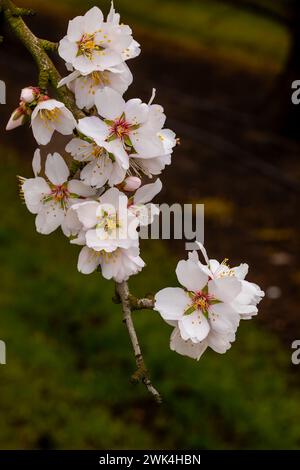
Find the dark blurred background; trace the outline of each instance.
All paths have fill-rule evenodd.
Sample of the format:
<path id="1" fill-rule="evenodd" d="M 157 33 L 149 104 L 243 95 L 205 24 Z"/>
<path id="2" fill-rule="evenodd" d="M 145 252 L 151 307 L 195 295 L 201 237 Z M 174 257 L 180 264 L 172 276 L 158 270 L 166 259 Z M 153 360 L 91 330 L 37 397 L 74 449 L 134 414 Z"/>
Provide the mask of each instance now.
<path id="1" fill-rule="evenodd" d="M 224 357 L 209 350 L 198 363 L 169 351 L 170 328 L 152 311 L 136 312 L 134 317 L 148 367 L 165 401 L 158 408 L 143 387 L 130 385 L 129 378 L 134 369 L 134 362 L 119 306 L 112 303 L 113 283 L 102 280 L 99 272 L 87 277 L 76 271 L 78 247 L 71 246 L 59 231 L 47 237 L 35 233 L 34 220 L 18 197 L 16 175 L 31 176 L 31 159 L 36 145 L 29 129 L 21 128 L 9 133 L 4 130 L 10 114 L 17 105 L 20 88 L 37 83 L 37 73 L 31 57 L 0 21 L 4 41 L 0 46 L 0 79 L 7 83 L 7 105 L 1 105 L 0 185 L 1 203 L 0 242 L 0 338 L 7 344 L 7 364 L 0 366 L 0 448 L 169 449 L 300 448 L 300 366 L 291 365 L 291 342 L 300 337 L 299 300 L 300 273 L 298 249 L 299 239 L 298 211 L 300 166 L 299 161 L 299 108 L 291 103 L 291 82 L 300 78 L 300 9 L 298 1 L 216 0 L 115 0 L 123 22 L 133 26 L 134 36 L 142 45 L 142 56 L 127 63 L 134 73 L 134 83 L 126 96 L 138 96 L 147 102 L 153 87 L 157 88 L 157 101 L 164 106 L 168 117 L 167 125 L 175 130 L 182 143 L 174 152 L 173 163 L 163 174 L 164 190 L 157 201 L 205 204 L 205 242 L 211 258 L 229 257 L 231 266 L 243 261 L 250 264 L 250 280 L 259 283 L 266 293 L 258 318 L 240 325 L 236 342 Z M 132 291 L 140 295 L 176 284 L 174 272 L 177 260 L 186 256 L 183 241 L 149 241 L 142 242 L 142 255 L 148 264 L 142 273 L 130 281 Z M 46 1 L 21 0 L 18 5 L 37 9 L 36 17 L 26 20 L 34 32 L 41 37 L 57 41 L 65 34 L 68 20 L 97 3 L 106 14 L 110 7 L 109 1 L 52 0 Z M 55 149 L 62 152 L 67 139 L 57 136 L 43 153 Z M 63 65 L 54 57 L 62 73 L 66 75 Z"/>

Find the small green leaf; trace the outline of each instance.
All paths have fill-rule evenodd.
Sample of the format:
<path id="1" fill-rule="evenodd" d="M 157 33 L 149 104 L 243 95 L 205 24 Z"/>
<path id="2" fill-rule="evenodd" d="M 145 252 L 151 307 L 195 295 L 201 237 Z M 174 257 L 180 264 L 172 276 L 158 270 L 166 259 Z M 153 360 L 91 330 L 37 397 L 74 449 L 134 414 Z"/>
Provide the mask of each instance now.
<path id="1" fill-rule="evenodd" d="M 115 134 L 111 134 L 106 140 L 108 142 L 110 142 L 116 139 L 116 135 Z"/>
<path id="2" fill-rule="evenodd" d="M 196 309 L 194 306 L 190 306 L 184 313 L 184 315 L 188 315 L 194 312 Z"/>
<path id="3" fill-rule="evenodd" d="M 134 146 L 133 145 L 131 141 L 129 136 L 127 135 L 125 135 L 124 140 L 125 144 L 130 147 Z"/>

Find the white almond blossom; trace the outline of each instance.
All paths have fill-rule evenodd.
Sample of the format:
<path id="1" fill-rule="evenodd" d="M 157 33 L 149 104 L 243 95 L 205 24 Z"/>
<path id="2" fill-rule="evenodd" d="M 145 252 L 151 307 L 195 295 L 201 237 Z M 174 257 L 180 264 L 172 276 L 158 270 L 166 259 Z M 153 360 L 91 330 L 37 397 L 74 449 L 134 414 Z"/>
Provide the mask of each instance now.
<path id="1" fill-rule="evenodd" d="M 176 273 L 179 283 L 185 288 L 166 288 L 158 292 L 155 297 L 155 308 L 166 322 L 175 327 L 171 337 L 170 347 L 178 353 L 199 359 L 208 346 L 220 354 L 228 350 L 235 339 L 235 335 L 240 319 L 248 318 L 257 313 L 257 304 L 264 294 L 257 285 L 244 280 L 248 270 L 248 266 L 244 264 L 234 268 L 229 268 L 226 262 L 220 263 L 215 260 L 209 260 L 203 246 L 199 244 L 207 264 L 200 263 L 197 252 L 190 253 L 188 260 L 183 260 L 178 263 Z"/>
<path id="2" fill-rule="evenodd" d="M 171 164 L 171 158 L 173 150 L 177 143 L 176 134 L 172 130 L 168 129 L 162 129 L 157 132 L 157 135 L 160 140 L 162 144 L 163 154 L 159 156 L 149 158 L 143 154 L 136 154 L 134 153 L 130 155 L 130 166 L 133 172 L 137 174 L 141 174 L 142 173 L 150 177 L 154 175 L 158 175 L 164 170 L 165 166 Z M 150 108 L 150 113 L 153 108 L 158 105 L 151 105 Z"/>
<path id="3" fill-rule="evenodd" d="M 102 274 L 105 279 L 112 279 L 118 282 L 122 282 L 128 280 L 130 276 L 140 272 L 145 265 L 144 261 L 141 259 L 138 241 L 136 237 L 132 240 L 128 248 L 117 247 L 113 251 L 99 250 L 95 250 L 86 245 L 86 236 L 89 230 L 89 226 L 85 217 L 79 216 L 83 223 L 79 220 L 78 213 L 78 206 L 81 204 L 76 204 L 68 209 L 65 220 L 65 227 L 64 234 L 70 237 L 70 243 L 83 246 L 80 252 L 78 260 L 78 271 L 84 274 L 90 274 L 100 267 Z"/>
<path id="4" fill-rule="evenodd" d="M 139 247 L 131 247 L 126 249 L 122 248 L 117 248 L 112 252 L 100 251 L 96 251 L 84 245 L 79 255 L 78 262 L 78 271 L 84 274 L 89 274 L 95 271 L 100 265 L 102 274 L 105 279 L 112 279 L 118 282 L 128 281 L 129 277 L 141 271 L 145 264 L 139 255 Z"/>
<path id="5" fill-rule="evenodd" d="M 87 163 L 81 171 L 80 178 L 87 184 L 99 188 L 103 186 L 107 183 L 110 187 L 119 184 L 124 180 L 126 173 L 126 169 L 123 168 L 104 147 L 99 146 L 95 141 L 88 142 L 79 138 L 74 138 L 66 145 L 66 151 L 70 153 L 75 160 L 85 163 Z"/>
<path id="6" fill-rule="evenodd" d="M 88 110 L 92 108 L 95 104 L 95 98 L 96 92 L 106 86 L 107 86 L 115 90 L 121 94 L 125 93 L 128 88 L 133 81 L 133 77 L 128 67 L 124 62 L 119 65 L 103 71 L 94 71 L 86 75 L 82 75 L 79 71 L 76 70 L 59 82 L 59 87 L 66 85 L 74 93 L 77 105 L 80 109 L 84 108 Z"/>
<path id="7" fill-rule="evenodd" d="M 41 170 L 41 162 L 40 151 L 38 148 L 35 152 L 32 165 L 35 178 L 20 178 L 21 184 L 21 188 L 27 208 L 32 213 L 37 215 L 35 221 L 37 231 L 42 234 L 49 234 L 61 226 L 64 232 L 65 219 L 68 208 L 73 204 L 78 202 L 79 200 L 88 198 L 94 195 L 94 191 L 79 180 L 68 180 L 70 173 L 68 168 L 64 160 L 58 153 L 48 154 L 45 165 L 45 171 L 46 179 L 42 177 L 38 176 Z"/>
<path id="8" fill-rule="evenodd" d="M 86 245 L 96 251 L 101 251 L 112 252 L 118 248 L 122 248 L 127 249 L 132 246 L 137 246 L 138 238 L 138 234 L 137 229 L 139 224 L 139 220 L 132 212 L 128 210 L 128 199 L 126 195 L 121 192 L 116 188 L 111 188 L 101 195 L 97 201 L 89 201 L 77 204 L 73 206 L 73 210 L 77 212 L 77 216 L 82 225 L 85 235 Z"/>
<path id="9" fill-rule="evenodd" d="M 72 134 L 73 130 L 76 126 L 76 122 L 72 114 L 63 103 L 53 99 L 44 99 L 38 103 L 31 115 L 31 125 L 33 134 L 38 144 L 45 145 L 49 143 L 55 130 L 64 135 L 68 135 Z"/>
<path id="10" fill-rule="evenodd" d="M 94 116 L 84 118 L 79 120 L 78 130 L 85 135 L 93 139 L 98 145 L 106 148 L 116 159 L 124 169 L 129 169 L 129 154 L 137 153 L 144 158 L 151 158 L 160 156 L 165 154 L 163 143 L 159 135 L 165 120 L 165 117 L 160 106 L 153 108 L 154 105 L 150 106 L 139 99 L 131 99 L 126 102 L 120 94 L 108 87 L 105 87 L 97 92 L 95 100 L 96 106 L 99 114 L 103 119 Z"/>
<path id="11" fill-rule="evenodd" d="M 119 24 L 119 16 L 114 13 L 113 4 L 107 20 L 105 22 L 101 10 L 97 7 L 93 7 L 83 16 L 78 16 L 69 22 L 67 35 L 60 41 L 58 51 L 60 56 L 82 74 L 86 75 L 95 71 L 105 71 L 112 67 L 117 66 L 127 60 L 137 56 L 140 52 L 140 47 L 132 37 L 132 32 L 129 26 Z"/>

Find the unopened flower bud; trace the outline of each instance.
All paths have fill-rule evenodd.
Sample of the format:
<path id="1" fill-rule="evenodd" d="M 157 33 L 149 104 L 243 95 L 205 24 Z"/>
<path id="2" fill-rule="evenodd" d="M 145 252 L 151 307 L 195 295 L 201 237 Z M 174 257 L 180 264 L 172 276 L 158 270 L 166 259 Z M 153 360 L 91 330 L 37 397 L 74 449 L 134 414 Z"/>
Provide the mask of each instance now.
<path id="1" fill-rule="evenodd" d="M 6 129 L 7 130 L 11 130 L 16 128 L 22 125 L 25 121 L 26 116 L 24 114 L 20 109 L 21 108 L 17 108 L 12 114 L 7 124 Z"/>
<path id="2" fill-rule="evenodd" d="M 123 189 L 126 191 L 134 191 L 138 189 L 141 185 L 141 179 L 137 177 L 132 176 L 128 176 L 124 181 L 123 185 Z"/>
<path id="3" fill-rule="evenodd" d="M 23 102 L 27 103 L 31 103 L 36 97 L 36 89 L 32 87 L 27 87 L 22 89 L 20 98 Z"/>

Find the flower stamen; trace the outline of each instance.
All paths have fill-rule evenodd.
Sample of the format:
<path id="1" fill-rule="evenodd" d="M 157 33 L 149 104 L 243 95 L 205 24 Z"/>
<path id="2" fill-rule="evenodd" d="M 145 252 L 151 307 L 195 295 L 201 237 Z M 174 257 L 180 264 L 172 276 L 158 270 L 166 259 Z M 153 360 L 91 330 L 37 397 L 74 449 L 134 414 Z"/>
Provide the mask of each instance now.
<path id="1" fill-rule="evenodd" d="M 98 44 L 95 43 L 95 34 L 96 33 L 92 34 L 85 33 L 81 38 L 78 42 L 77 40 L 78 49 L 77 56 L 83 55 L 89 59 L 91 60 L 93 55 L 94 50 L 95 51 L 100 51 L 104 50 L 104 48 Z"/>

